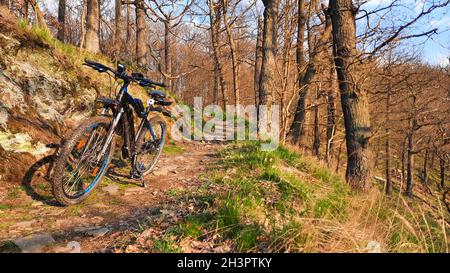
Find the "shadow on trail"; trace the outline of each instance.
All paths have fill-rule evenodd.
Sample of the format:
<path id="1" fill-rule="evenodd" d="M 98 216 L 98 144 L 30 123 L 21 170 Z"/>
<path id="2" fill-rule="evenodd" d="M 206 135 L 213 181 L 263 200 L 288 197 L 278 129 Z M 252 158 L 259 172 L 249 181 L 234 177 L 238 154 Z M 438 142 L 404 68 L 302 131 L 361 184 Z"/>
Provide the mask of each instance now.
<path id="1" fill-rule="evenodd" d="M 56 149 L 54 153 L 48 156 L 43 157 L 32 165 L 25 174 L 22 180 L 22 185 L 27 195 L 28 195 L 34 200 L 43 202 L 45 204 L 52 206 L 60 206 L 60 204 L 50 196 L 40 193 L 33 184 L 34 178 L 43 178 L 46 182 L 50 184 L 50 182 L 52 171 L 57 155 L 60 144 L 56 144 L 52 143 L 45 146 L 48 148 L 52 148 Z M 44 169 L 46 174 L 42 177 L 36 174 Z"/>

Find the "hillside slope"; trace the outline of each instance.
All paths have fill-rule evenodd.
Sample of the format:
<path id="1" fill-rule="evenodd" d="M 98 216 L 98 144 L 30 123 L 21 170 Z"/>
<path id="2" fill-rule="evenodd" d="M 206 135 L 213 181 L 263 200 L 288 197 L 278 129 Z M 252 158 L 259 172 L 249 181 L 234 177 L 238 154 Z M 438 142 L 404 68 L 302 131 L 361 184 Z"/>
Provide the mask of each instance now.
<path id="1" fill-rule="evenodd" d="M 19 183 L 24 173 L 36 159 L 49 154 L 53 152 L 46 145 L 59 142 L 65 131 L 79 120 L 92 112 L 95 98 L 100 88 L 98 83 L 92 80 L 77 66 L 54 44 L 49 44 L 48 34 L 38 29 L 31 29 L 13 17 L 8 12 L 0 11 L 0 26 L 0 157 L 4 163 L 0 165 L 0 181 L 4 182 Z"/>

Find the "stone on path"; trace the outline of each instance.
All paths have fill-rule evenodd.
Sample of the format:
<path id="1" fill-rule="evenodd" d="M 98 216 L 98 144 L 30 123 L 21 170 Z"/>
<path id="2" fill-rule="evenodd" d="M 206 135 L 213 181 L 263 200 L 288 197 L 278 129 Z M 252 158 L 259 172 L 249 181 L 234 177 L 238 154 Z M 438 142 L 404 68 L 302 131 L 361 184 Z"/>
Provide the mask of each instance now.
<path id="1" fill-rule="evenodd" d="M 114 195 L 118 193 L 119 187 L 116 185 L 111 184 L 107 186 L 102 188 L 103 191 L 109 193 L 110 195 Z"/>
<path id="2" fill-rule="evenodd" d="M 79 233 L 83 233 L 90 236 L 96 237 L 100 237 L 104 235 L 110 231 L 110 229 L 106 227 L 99 227 L 101 228 L 93 227 L 77 227 L 79 228 L 75 228 L 74 231 Z"/>
<path id="3" fill-rule="evenodd" d="M 382 253 L 381 244 L 379 242 L 375 241 L 369 241 L 366 247 L 366 251 L 369 253 Z"/>
<path id="4" fill-rule="evenodd" d="M 81 246 L 79 242 L 75 241 L 69 241 L 66 246 L 57 246 L 52 249 L 55 253 L 80 253 L 81 251 Z"/>
<path id="5" fill-rule="evenodd" d="M 86 231 L 86 234 L 94 237 L 100 237 L 104 235 L 110 231 L 108 228 L 104 227 L 96 229 Z"/>
<path id="6" fill-rule="evenodd" d="M 55 241 L 51 235 L 47 233 L 42 233 L 44 234 L 35 234 L 20 238 L 13 241 L 22 251 L 24 253 L 37 253 L 41 252 L 44 247 L 55 242 Z"/>

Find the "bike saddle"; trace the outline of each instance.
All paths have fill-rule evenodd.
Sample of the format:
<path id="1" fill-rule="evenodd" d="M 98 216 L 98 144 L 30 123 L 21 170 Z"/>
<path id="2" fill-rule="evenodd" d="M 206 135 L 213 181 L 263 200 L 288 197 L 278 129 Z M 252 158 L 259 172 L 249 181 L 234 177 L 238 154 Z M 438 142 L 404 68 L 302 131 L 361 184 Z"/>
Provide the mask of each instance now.
<path id="1" fill-rule="evenodd" d="M 166 96 L 166 94 L 160 91 L 156 90 L 151 90 L 153 91 L 149 91 L 148 94 L 152 97 L 156 99 L 164 99 Z"/>

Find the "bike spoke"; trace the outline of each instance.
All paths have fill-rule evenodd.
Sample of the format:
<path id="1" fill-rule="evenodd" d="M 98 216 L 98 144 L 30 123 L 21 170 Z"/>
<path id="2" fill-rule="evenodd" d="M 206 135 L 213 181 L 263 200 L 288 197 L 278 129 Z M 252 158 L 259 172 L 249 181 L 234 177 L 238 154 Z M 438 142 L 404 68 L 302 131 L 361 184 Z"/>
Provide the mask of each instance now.
<path id="1" fill-rule="evenodd" d="M 93 183 L 95 178 L 98 174 L 98 171 L 103 161 L 95 162 L 98 152 L 102 150 L 103 145 L 107 138 L 106 137 L 107 129 L 100 127 L 95 127 L 91 131 L 83 133 L 82 137 L 79 142 L 75 146 L 68 159 L 66 169 L 69 169 L 63 178 L 63 188 L 68 195 L 72 196 L 76 196 L 83 193 L 86 187 L 83 184 Z M 94 174 L 91 173 L 94 169 Z"/>

